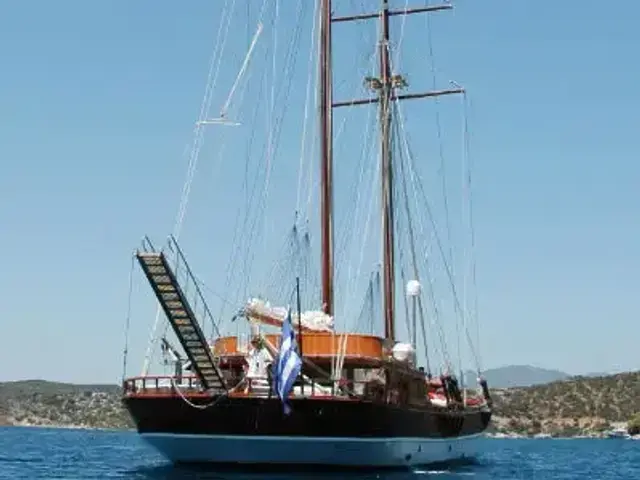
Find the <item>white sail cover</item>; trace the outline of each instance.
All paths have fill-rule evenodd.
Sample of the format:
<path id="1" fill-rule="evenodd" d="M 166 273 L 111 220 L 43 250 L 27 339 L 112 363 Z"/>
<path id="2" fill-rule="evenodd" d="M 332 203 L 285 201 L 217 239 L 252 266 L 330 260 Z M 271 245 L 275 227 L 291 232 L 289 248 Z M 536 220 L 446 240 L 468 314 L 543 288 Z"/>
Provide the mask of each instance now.
<path id="1" fill-rule="evenodd" d="M 287 309 L 284 307 L 271 306 L 270 303 L 257 298 L 250 298 L 245 307 L 244 312 L 251 320 L 277 326 L 281 326 L 287 313 Z M 334 330 L 334 321 L 333 317 L 321 311 L 306 311 L 301 313 L 301 321 L 303 330 L 333 332 Z M 299 323 L 297 314 L 292 312 L 292 324 L 297 327 Z"/>

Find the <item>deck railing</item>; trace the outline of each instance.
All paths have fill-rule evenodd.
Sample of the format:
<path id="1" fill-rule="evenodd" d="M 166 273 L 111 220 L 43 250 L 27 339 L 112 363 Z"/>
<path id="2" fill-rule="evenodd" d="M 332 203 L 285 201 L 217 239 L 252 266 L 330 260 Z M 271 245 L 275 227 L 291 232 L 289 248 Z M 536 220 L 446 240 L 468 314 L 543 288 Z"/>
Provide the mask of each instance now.
<path id="1" fill-rule="evenodd" d="M 203 389 L 195 376 L 184 376 L 180 378 L 173 376 L 144 376 L 128 378 L 123 383 L 123 389 L 125 396 L 163 395 L 180 394 L 187 396 L 199 396 L 208 395 Z M 291 398 L 327 398 L 360 399 L 365 398 L 366 382 L 360 381 L 341 380 L 331 385 L 324 385 L 314 382 L 297 382 L 294 386 L 290 395 Z M 235 387 L 231 389 L 230 396 L 277 397 L 275 390 L 271 389 L 268 380 L 264 378 L 255 378 L 251 379 L 245 378 Z M 369 392 L 368 398 L 381 400 L 386 396 L 383 388 L 375 392 Z M 397 395 L 393 391 L 386 394 L 389 400 L 393 402 Z"/>
<path id="2" fill-rule="evenodd" d="M 289 398 L 304 398 L 353 400 L 358 401 L 364 400 L 395 404 L 429 405 L 431 401 L 426 397 L 409 399 L 405 392 L 405 397 L 396 389 L 386 390 L 381 386 L 373 391 L 366 391 L 366 381 L 353 381 L 344 379 L 331 386 L 325 386 L 313 382 L 295 383 Z M 177 395 L 185 397 L 206 397 L 211 396 L 203 390 L 197 378 L 191 375 L 182 377 L 170 376 L 145 376 L 128 378 L 123 383 L 124 395 L 129 397 L 165 395 Z M 232 397 L 248 397 L 272 398 L 277 397 L 275 390 L 271 389 L 267 380 L 263 378 L 249 379 L 245 378 L 236 388 L 232 388 L 228 394 Z M 483 408 L 487 403 L 480 397 L 469 397 L 467 401 L 467 408 Z M 450 403 L 448 408 L 463 408 L 461 404 Z"/>
<path id="3" fill-rule="evenodd" d="M 147 376 L 133 377 L 125 379 L 123 383 L 123 391 L 125 395 L 165 392 L 176 393 L 176 385 L 180 391 L 194 393 L 202 393 L 202 388 L 198 378 L 194 375 L 185 375 L 180 377 L 174 376 Z"/>
<path id="4" fill-rule="evenodd" d="M 190 375 L 180 377 L 168 376 L 145 376 L 126 378 L 123 383 L 123 391 L 125 395 L 165 393 L 176 393 L 178 389 L 181 393 L 197 394 L 203 394 L 204 392 L 196 376 Z M 292 397 L 302 396 L 306 397 L 311 396 L 358 396 L 363 393 L 366 382 L 341 380 L 335 385 L 327 386 L 314 382 L 297 382 L 292 391 Z M 233 391 L 233 395 L 256 395 L 269 389 L 269 380 L 265 378 L 244 378 L 241 385 Z"/>

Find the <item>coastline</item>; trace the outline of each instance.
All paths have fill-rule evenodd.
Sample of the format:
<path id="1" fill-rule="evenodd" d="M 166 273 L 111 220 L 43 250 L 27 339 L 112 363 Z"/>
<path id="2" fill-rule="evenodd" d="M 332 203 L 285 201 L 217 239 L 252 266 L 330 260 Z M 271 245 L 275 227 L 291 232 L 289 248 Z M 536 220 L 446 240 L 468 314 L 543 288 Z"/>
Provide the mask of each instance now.
<path id="1" fill-rule="evenodd" d="M 491 390 L 494 401 L 494 415 L 486 436 L 490 438 L 600 438 L 625 437 L 627 428 L 639 422 L 640 372 L 630 372 L 597 378 L 581 378 L 530 387 L 517 387 Z M 135 431 L 134 424 L 122 404 L 121 389 L 118 385 L 77 385 L 35 380 L 0 383 L 0 426 L 56 428 L 113 431 Z"/>
<path id="2" fill-rule="evenodd" d="M 511 440 L 520 440 L 524 439 L 528 440 L 539 439 L 572 440 L 579 439 L 592 439 L 612 440 L 606 432 L 596 433 L 592 432 L 590 433 L 586 432 L 581 434 L 570 436 L 565 436 L 542 433 L 531 435 L 523 434 L 515 432 L 490 432 L 483 435 L 486 439 Z M 99 427 L 88 425 L 52 424 L 43 424 L 17 423 L 15 424 L 0 424 L 0 429 L 5 428 L 45 429 L 53 429 L 92 431 L 96 431 L 108 433 L 136 433 L 135 428 Z M 640 440 L 640 435 L 630 436 L 624 437 L 618 439 Z"/>

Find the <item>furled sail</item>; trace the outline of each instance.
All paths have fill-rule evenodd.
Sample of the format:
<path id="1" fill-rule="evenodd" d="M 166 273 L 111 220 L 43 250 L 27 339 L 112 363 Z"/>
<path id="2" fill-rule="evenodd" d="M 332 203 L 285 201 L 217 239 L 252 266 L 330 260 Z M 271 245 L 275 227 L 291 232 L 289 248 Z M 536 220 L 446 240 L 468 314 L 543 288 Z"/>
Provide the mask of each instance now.
<path id="1" fill-rule="evenodd" d="M 287 314 L 287 310 L 285 307 L 271 306 L 270 303 L 256 298 L 250 298 L 244 309 L 244 314 L 252 321 L 274 326 L 281 327 Z M 333 317 L 321 311 L 306 311 L 301 313 L 301 326 L 303 331 L 330 332 L 334 332 L 334 321 Z M 297 329 L 300 322 L 297 314 L 292 313 L 292 322 Z"/>

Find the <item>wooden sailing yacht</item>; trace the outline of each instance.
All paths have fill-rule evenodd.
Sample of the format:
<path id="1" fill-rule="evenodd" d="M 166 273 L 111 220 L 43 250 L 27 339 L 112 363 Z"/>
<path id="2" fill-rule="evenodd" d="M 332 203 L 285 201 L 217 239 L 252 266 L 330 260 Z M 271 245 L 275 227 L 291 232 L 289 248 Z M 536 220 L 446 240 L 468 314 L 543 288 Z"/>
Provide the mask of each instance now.
<path id="1" fill-rule="evenodd" d="M 415 353 L 416 338 L 415 311 L 412 343 L 396 341 L 394 230 L 394 192 L 392 150 L 393 104 L 403 100 L 462 93 L 460 88 L 422 93 L 400 93 L 407 82 L 392 70 L 389 53 L 389 21 L 391 17 L 450 9 L 450 4 L 394 10 L 383 0 L 379 11 L 367 14 L 339 17 L 332 16 L 331 0 L 319 0 L 320 32 L 319 77 L 320 118 L 320 168 L 322 308 L 317 311 L 289 311 L 252 298 L 238 315 L 251 323 L 250 341 L 245 345 L 239 336 L 217 336 L 209 343 L 199 322 L 212 315 L 196 280 L 177 241 L 172 236 L 166 249 L 157 251 L 147 239 L 136 256 L 187 358 L 165 341 L 164 346 L 176 359 L 175 375 L 161 377 L 148 375 L 124 379 L 123 401 L 143 438 L 173 461 L 226 463 L 401 467 L 446 461 L 473 455 L 476 442 L 491 420 L 491 401 L 486 383 L 481 380 L 481 394 L 473 396 L 463 392 L 455 377 L 447 374 L 436 376 L 418 366 Z M 381 155 L 383 260 L 382 265 L 384 336 L 336 332 L 334 324 L 333 151 L 332 112 L 337 107 L 378 104 Z M 332 92 L 332 23 L 372 20 L 380 21 L 379 76 L 365 79 L 373 95 L 362 100 L 334 102 Z M 263 325 L 279 327 L 297 337 L 297 356 L 300 360 L 299 374 L 281 399 L 282 389 L 274 388 L 283 371 L 271 368 L 283 354 L 283 334 L 263 334 Z M 418 271 L 414 271 L 414 279 L 408 286 L 409 295 L 419 299 L 420 287 Z M 284 413 L 283 401 L 291 408 Z"/>

